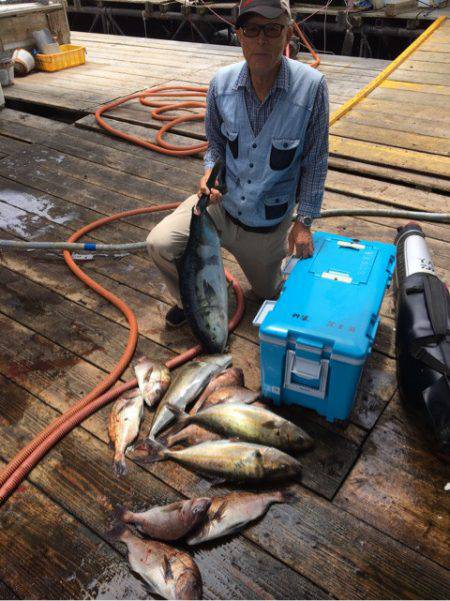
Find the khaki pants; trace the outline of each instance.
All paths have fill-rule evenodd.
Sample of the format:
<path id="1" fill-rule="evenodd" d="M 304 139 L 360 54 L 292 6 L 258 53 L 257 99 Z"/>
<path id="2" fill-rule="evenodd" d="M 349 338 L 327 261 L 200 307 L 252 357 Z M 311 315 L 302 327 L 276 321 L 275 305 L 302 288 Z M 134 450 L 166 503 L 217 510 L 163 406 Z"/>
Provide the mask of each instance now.
<path id="1" fill-rule="evenodd" d="M 208 207 L 208 211 L 218 230 L 222 246 L 234 255 L 248 279 L 255 294 L 262 299 L 273 298 L 278 292 L 282 283 L 281 264 L 287 253 L 287 237 L 291 223 L 290 214 L 273 232 L 267 233 L 247 232 L 232 222 L 220 204 L 215 204 Z M 169 291 L 175 301 L 181 306 L 178 285 L 178 277 L 174 260 L 182 255 L 188 240 L 192 208 L 198 200 L 198 195 L 191 195 L 176 210 L 154 227 L 147 238 L 148 252 L 163 275 Z"/>

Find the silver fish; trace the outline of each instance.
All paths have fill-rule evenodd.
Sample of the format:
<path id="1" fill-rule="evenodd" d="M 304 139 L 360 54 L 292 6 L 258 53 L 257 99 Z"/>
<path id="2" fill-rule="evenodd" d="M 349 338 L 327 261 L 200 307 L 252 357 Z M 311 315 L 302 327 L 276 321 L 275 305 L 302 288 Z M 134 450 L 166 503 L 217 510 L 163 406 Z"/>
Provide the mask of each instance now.
<path id="1" fill-rule="evenodd" d="M 186 541 L 190 545 L 194 545 L 236 533 L 241 531 L 251 522 L 264 515 L 273 503 L 291 502 L 296 499 L 292 494 L 280 491 L 255 494 L 251 493 L 233 493 L 223 496 L 213 498 L 205 519 L 198 529 L 189 536 Z"/>
<path id="2" fill-rule="evenodd" d="M 232 358 L 230 354 L 214 355 L 207 356 L 201 361 L 192 361 L 181 367 L 178 371 L 173 379 L 169 388 L 159 405 L 154 417 L 149 434 L 149 438 L 154 438 L 174 420 L 174 415 L 167 407 L 167 402 L 182 409 L 183 409 L 196 398 L 214 375 L 228 367 L 231 363 Z"/>
<path id="3" fill-rule="evenodd" d="M 298 426 L 267 409 L 244 403 L 222 403 L 201 410 L 195 415 L 189 415 L 180 409 L 169 404 L 168 406 L 178 418 L 179 427 L 195 424 L 205 427 L 225 436 L 232 437 L 237 437 L 242 440 L 266 445 L 289 451 L 300 451 L 311 447 L 313 443 L 312 438 Z"/>
<path id="4" fill-rule="evenodd" d="M 117 400 L 113 406 L 109 418 L 108 430 L 110 439 L 114 446 L 115 451 L 114 458 L 114 471 L 117 476 L 125 475 L 127 471 L 125 460 L 125 452 L 128 446 L 134 441 L 138 434 L 143 412 L 143 406 L 144 402 L 139 389 L 133 389 Z"/>
<path id="5" fill-rule="evenodd" d="M 202 581 L 200 572 L 195 562 L 189 554 L 178 550 L 164 543 L 152 540 L 144 540 L 135 535 L 124 525 L 120 524 L 109 531 L 108 536 L 109 540 L 118 540 L 126 544 L 128 549 L 128 559 L 131 569 L 142 577 L 148 585 L 152 592 L 166 599 L 189 600 L 202 599 Z"/>
<path id="6" fill-rule="evenodd" d="M 214 223 L 207 211 L 210 196 L 203 194 L 196 205 L 192 210 L 189 238 L 183 254 L 176 264 L 179 277 L 179 289 L 182 302 L 188 322 L 193 332 L 208 353 L 223 353 L 228 339 L 228 292 L 221 251 L 220 238 Z"/>
<path id="7" fill-rule="evenodd" d="M 233 367 L 227 369 L 223 372 L 215 376 L 209 383 L 195 403 L 190 412 L 192 414 L 197 413 L 211 394 L 216 390 L 223 387 L 236 386 L 244 386 L 244 377 L 243 370 L 240 368 Z"/>
<path id="8" fill-rule="evenodd" d="M 135 374 L 137 379 L 139 388 L 146 404 L 151 408 L 160 401 L 170 384 L 171 377 L 168 368 L 156 361 L 151 361 L 145 357 L 141 357 L 137 361 L 134 367 Z"/>
<path id="9" fill-rule="evenodd" d="M 124 523 L 133 524 L 142 533 L 152 538 L 164 541 L 173 541 L 183 537 L 189 532 L 197 527 L 203 520 L 211 504 L 211 499 L 206 497 L 179 501 L 163 506 L 156 506 L 146 511 L 140 512 L 134 512 L 121 506 L 118 506 L 115 513 L 115 517 Z"/>
<path id="10" fill-rule="evenodd" d="M 257 481 L 293 477 L 299 474 L 301 470 L 301 465 L 296 459 L 277 449 L 271 447 L 245 442 L 240 442 L 225 440 L 206 442 L 182 450 L 170 450 L 154 440 L 146 439 L 136 443 L 133 448 L 128 451 L 127 455 L 140 463 L 149 463 L 171 459 L 192 470 L 217 480 Z"/>

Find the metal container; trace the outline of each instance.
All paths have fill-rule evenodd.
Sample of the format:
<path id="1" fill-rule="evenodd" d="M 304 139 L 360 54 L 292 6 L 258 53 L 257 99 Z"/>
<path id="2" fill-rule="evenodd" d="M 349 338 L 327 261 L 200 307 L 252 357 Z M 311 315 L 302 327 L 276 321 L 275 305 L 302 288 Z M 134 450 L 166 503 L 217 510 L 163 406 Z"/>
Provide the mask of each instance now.
<path id="1" fill-rule="evenodd" d="M 40 30 L 31 32 L 36 44 L 37 48 L 41 54 L 54 54 L 60 52 L 59 44 L 54 40 L 50 32 L 47 28 L 45 28 Z"/>
<path id="2" fill-rule="evenodd" d="M 14 70 L 15 75 L 25 75 L 32 71 L 35 67 L 35 59 L 31 53 L 24 49 L 16 49 L 13 56 Z"/>

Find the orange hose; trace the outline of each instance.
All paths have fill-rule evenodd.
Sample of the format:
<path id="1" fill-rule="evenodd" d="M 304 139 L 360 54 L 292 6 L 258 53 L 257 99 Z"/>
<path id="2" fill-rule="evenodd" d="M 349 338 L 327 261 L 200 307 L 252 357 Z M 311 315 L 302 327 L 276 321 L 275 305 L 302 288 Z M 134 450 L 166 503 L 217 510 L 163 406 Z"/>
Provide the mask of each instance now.
<path id="1" fill-rule="evenodd" d="M 125 391 L 138 385 L 135 379 L 106 392 L 120 377 L 130 362 L 136 347 L 138 335 L 138 327 L 136 317 L 130 307 L 118 297 L 101 286 L 77 266 L 69 251 L 64 251 L 65 261 L 74 274 L 88 286 L 118 308 L 126 317 L 130 330 L 126 348 L 112 372 L 85 396 L 54 420 L 11 460 L 0 475 L 0 504 L 7 499 L 33 468 L 58 441 L 90 415 Z M 75 232 L 67 242 L 75 242 L 83 235 L 103 225 L 122 218 L 159 211 L 175 209 L 180 203 L 172 203 L 163 205 L 132 210 L 97 220 Z M 244 300 L 242 291 L 236 278 L 226 271 L 226 277 L 233 287 L 237 302 L 236 310 L 229 323 L 229 331 L 233 331 L 240 321 L 244 311 Z M 202 351 L 201 345 L 196 345 L 166 362 L 166 366 L 171 369 L 193 358 Z"/>
<path id="2" fill-rule="evenodd" d="M 163 140 L 163 134 L 178 124 L 192 121 L 203 120 L 205 112 L 186 114 L 178 118 L 163 117 L 160 113 L 183 108 L 206 107 L 206 102 L 192 101 L 168 104 L 163 104 L 151 99 L 158 96 L 165 97 L 200 97 L 205 98 L 208 88 L 204 87 L 178 86 L 159 86 L 142 92 L 135 93 L 106 104 L 98 108 L 95 113 L 96 120 L 102 127 L 114 135 L 133 143 L 166 155 L 177 156 L 190 156 L 206 151 L 208 146 L 207 142 L 182 147 L 170 145 Z M 102 116 L 105 112 L 134 99 L 139 99 L 142 104 L 157 108 L 151 111 L 151 118 L 162 121 L 169 121 L 156 133 L 156 143 L 135 135 L 128 134 L 113 127 L 106 122 Z M 181 93 L 171 93 L 175 90 L 181 90 Z"/>

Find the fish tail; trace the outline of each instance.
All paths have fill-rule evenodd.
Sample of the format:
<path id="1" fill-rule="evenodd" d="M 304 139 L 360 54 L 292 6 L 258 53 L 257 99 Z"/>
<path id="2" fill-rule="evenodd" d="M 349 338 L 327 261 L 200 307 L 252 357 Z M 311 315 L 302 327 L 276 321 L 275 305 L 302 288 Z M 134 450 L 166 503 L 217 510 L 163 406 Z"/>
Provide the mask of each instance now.
<path id="1" fill-rule="evenodd" d="M 129 512 L 129 510 L 123 506 L 119 504 L 117 504 L 114 509 L 113 518 L 115 523 L 116 522 L 127 522 L 127 515 Z"/>
<path id="2" fill-rule="evenodd" d="M 191 419 L 191 416 L 183 410 L 174 405 L 170 403 L 167 403 L 167 407 L 169 410 L 176 418 L 176 422 L 171 431 L 172 436 L 177 433 L 190 423 Z"/>
<path id="3" fill-rule="evenodd" d="M 124 455 L 118 455 L 120 456 L 115 456 L 113 464 L 113 468 L 114 472 L 117 477 L 121 477 L 127 474 L 127 468 Z"/>
<path id="4" fill-rule="evenodd" d="M 165 460 L 168 451 L 166 447 L 155 439 L 150 437 L 137 442 L 128 453 L 129 457 L 138 463 L 145 464 Z"/>
<path id="5" fill-rule="evenodd" d="M 122 523 L 116 523 L 107 531 L 106 535 L 107 539 L 112 542 L 119 540 L 121 540 L 123 536 L 128 529 L 126 525 Z"/>
<path id="6" fill-rule="evenodd" d="M 299 497 L 294 491 L 290 490 L 286 490 L 284 491 L 279 491 L 279 496 L 276 502 L 285 503 L 294 503 L 298 501 L 299 501 Z"/>

